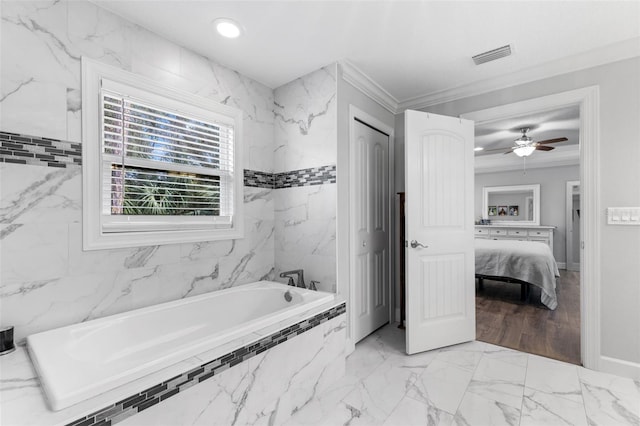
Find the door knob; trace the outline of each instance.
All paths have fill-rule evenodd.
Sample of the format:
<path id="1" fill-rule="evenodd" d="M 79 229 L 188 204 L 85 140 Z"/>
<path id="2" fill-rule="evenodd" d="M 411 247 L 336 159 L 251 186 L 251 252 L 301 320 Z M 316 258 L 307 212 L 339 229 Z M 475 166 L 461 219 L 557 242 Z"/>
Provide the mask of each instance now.
<path id="1" fill-rule="evenodd" d="M 417 248 L 419 247 L 424 248 L 428 248 L 428 246 L 422 244 L 415 240 L 413 240 L 410 242 L 410 246 L 413 248 Z"/>

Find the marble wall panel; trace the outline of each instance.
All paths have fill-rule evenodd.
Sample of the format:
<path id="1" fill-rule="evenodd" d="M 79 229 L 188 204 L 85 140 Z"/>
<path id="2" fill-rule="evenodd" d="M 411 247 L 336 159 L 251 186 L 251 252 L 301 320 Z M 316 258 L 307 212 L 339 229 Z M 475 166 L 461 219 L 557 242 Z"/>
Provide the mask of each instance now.
<path id="1" fill-rule="evenodd" d="M 82 251 L 82 168 L 75 166 L 62 170 L 49 167 L 1 163 L 0 168 L 0 248 L 2 257 L 0 291 L 3 325 L 14 325 L 17 341 L 32 333 L 170 300 L 272 277 L 274 261 L 274 221 L 272 189 L 247 188 L 243 195 L 245 203 L 245 238 L 238 240 L 93 251 Z M 244 136 L 244 168 L 272 172 L 274 131 L 273 90 L 154 34 L 86 1 L 7 1 L 2 4 L 0 117 L 3 131 L 81 142 L 81 56 L 87 57 L 153 78 L 157 81 L 242 109 Z"/>
<path id="2" fill-rule="evenodd" d="M 337 161 L 337 120 L 336 103 L 337 91 L 335 66 L 327 66 L 282 86 L 274 91 L 275 140 L 274 157 L 275 170 L 281 173 L 308 168 L 335 165 Z M 328 184 L 277 189 L 275 193 L 275 272 L 301 268 L 305 270 L 305 279 L 320 281 L 319 290 L 335 291 L 336 287 L 336 210 L 337 196 L 335 183 Z"/>
<path id="3" fill-rule="evenodd" d="M 275 123 L 275 156 L 274 163 L 276 172 L 280 172 L 327 165 L 336 163 L 337 147 L 337 93 L 336 70 L 335 64 L 306 75 L 274 90 L 275 103 L 274 107 Z"/>

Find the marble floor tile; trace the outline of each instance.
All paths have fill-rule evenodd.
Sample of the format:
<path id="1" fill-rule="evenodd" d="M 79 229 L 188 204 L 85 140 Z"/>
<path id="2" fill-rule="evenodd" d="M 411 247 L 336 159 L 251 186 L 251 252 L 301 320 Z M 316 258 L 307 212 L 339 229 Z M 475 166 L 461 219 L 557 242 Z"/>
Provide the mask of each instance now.
<path id="1" fill-rule="evenodd" d="M 577 402 L 582 402 L 582 398 L 578 374 L 578 367 L 574 365 L 557 361 L 534 355 L 529 355 L 525 387 L 531 388 L 571 400 Z"/>
<path id="2" fill-rule="evenodd" d="M 529 354 L 521 352 L 511 349 L 498 346 L 491 344 L 485 343 L 486 347 L 484 350 L 483 358 L 496 359 L 512 364 L 517 365 L 523 367 L 527 367 L 528 360 Z"/>
<path id="3" fill-rule="evenodd" d="M 501 359 L 483 357 L 477 367 L 468 388 L 467 392 L 472 393 L 490 400 L 505 404 L 515 408 L 520 408 L 522 404 L 526 371 L 526 367 L 504 361 Z"/>
<path id="4" fill-rule="evenodd" d="M 466 393 L 454 417 L 454 425 L 461 426 L 491 425 L 494 426 L 518 426 L 520 419 L 520 409 L 471 393 Z"/>
<path id="5" fill-rule="evenodd" d="M 588 370 L 580 367 L 578 371 L 587 418 L 592 425 L 640 425 L 640 390 L 635 382 L 630 379 Z"/>
<path id="6" fill-rule="evenodd" d="M 285 426 L 310 425 L 375 425 L 398 426 L 425 425 L 491 426 L 495 425 L 532 426 L 566 425 L 587 426 L 640 425 L 640 384 L 629 379 L 592 371 L 573 365 L 477 341 L 407 356 L 404 352 L 404 331 L 397 329 L 397 323 L 382 328 L 356 345 L 355 351 L 347 357 L 346 376 L 329 387 L 297 412 L 286 422 Z"/>
<path id="7" fill-rule="evenodd" d="M 458 407 L 472 378 L 473 372 L 439 360 L 434 360 L 426 369 L 411 388 L 407 391 L 407 396 L 436 409 L 454 414 Z"/>
<path id="8" fill-rule="evenodd" d="M 458 345 L 456 345 L 440 349 L 440 352 L 436 358 L 437 359 L 471 371 L 474 371 L 483 355 L 484 348 L 486 347 L 484 343 L 480 342 L 469 342 Z"/>
<path id="9" fill-rule="evenodd" d="M 437 408 L 431 405 L 419 402 L 409 397 L 405 397 L 400 402 L 384 423 L 384 426 L 425 426 L 429 425 L 448 426 L 453 423 L 453 415 Z"/>
<path id="10" fill-rule="evenodd" d="M 414 367 L 398 364 L 397 358 L 390 358 L 377 367 L 371 374 L 360 382 L 351 393 L 344 398 L 343 402 L 355 407 L 364 407 L 375 418 L 384 421 L 389 415 L 404 396 L 407 391 L 412 387 L 424 370 L 424 367 Z"/>
<path id="11" fill-rule="evenodd" d="M 564 398 L 560 398 L 555 394 L 551 394 L 532 389 L 525 389 L 520 426 L 537 426 L 541 425 L 550 426 L 586 426 L 588 425 L 583 404 L 571 401 Z"/>

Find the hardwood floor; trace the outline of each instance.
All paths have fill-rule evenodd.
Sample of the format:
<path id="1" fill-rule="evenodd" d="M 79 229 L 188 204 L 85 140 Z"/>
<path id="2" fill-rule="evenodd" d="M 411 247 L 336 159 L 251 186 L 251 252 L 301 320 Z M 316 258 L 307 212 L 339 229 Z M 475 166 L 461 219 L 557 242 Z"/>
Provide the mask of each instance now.
<path id="1" fill-rule="evenodd" d="M 477 340 L 580 365 L 580 293 L 579 272 L 560 270 L 561 276 L 557 284 L 558 307 L 553 312 L 540 303 L 540 289 L 532 285 L 530 302 L 525 303 L 520 300 L 520 285 L 487 280 L 484 281 L 484 292 L 476 292 L 476 326 Z"/>

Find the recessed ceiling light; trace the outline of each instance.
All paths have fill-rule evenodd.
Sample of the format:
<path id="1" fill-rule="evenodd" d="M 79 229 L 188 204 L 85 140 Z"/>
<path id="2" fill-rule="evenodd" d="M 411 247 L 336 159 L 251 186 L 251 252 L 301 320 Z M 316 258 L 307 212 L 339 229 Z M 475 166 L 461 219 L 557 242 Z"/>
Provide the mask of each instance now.
<path id="1" fill-rule="evenodd" d="M 476 147 L 475 146 L 474 151 L 481 151 L 485 148 L 481 147 Z"/>
<path id="2" fill-rule="evenodd" d="M 219 34 L 227 38 L 235 38 L 239 37 L 242 33 L 242 29 L 240 25 L 232 19 L 226 18 L 218 18 L 213 21 L 216 29 Z"/>

